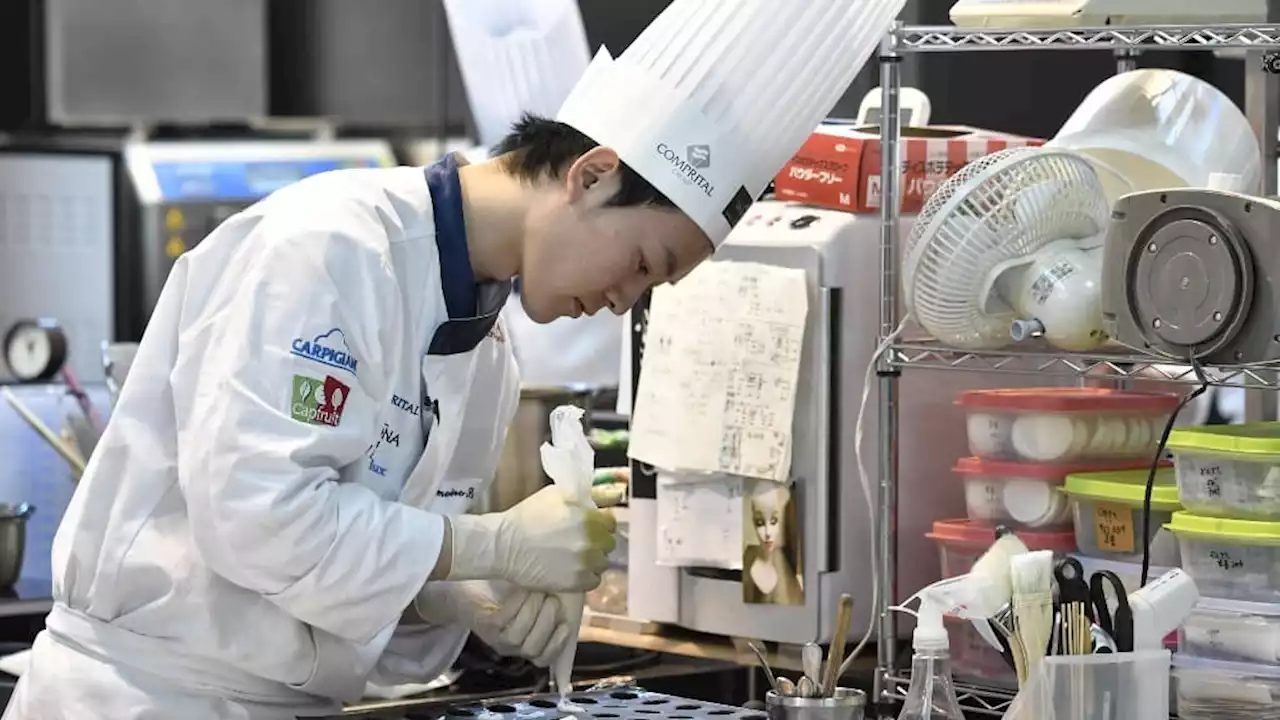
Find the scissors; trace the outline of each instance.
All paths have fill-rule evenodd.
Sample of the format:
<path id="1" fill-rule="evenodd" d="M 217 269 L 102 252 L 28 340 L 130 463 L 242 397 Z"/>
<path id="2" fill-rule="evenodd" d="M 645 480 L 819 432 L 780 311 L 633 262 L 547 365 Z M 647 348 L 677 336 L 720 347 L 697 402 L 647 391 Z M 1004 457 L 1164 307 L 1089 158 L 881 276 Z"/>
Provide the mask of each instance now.
<path id="1" fill-rule="evenodd" d="M 1133 616 L 1127 600 L 1127 593 L 1121 580 L 1114 572 L 1103 570 L 1093 573 L 1089 585 L 1089 592 L 1096 616 L 1096 624 L 1114 640 L 1118 652 L 1133 652 Z M 1107 584 L 1116 599 L 1114 613 L 1107 593 Z"/>
<path id="2" fill-rule="evenodd" d="M 1094 598 L 1080 562 L 1074 558 L 1064 558 L 1056 565 L 1054 573 L 1058 588 L 1058 597 L 1060 606 L 1072 603 L 1079 603 L 1083 605 L 1086 613 L 1092 623 L 1097 618 L 1093 608 Z"/>

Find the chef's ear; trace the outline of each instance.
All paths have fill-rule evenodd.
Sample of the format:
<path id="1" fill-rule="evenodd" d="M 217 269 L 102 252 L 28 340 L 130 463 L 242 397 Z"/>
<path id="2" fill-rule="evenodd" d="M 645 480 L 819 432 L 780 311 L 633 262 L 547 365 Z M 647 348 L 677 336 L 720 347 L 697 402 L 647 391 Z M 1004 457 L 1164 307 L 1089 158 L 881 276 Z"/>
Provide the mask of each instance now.
<path id="1" fill-rule="evenodd" d="M 597 146 L 588 151 L 574 161 L 566 174 L 565 180 L 570 202 L 576 202 L 590 192 L 597 194 L 604 190 L 604 197 L 612 197 L 616 191 L 618 172 L 621 162 L 616 152 L 609 148 Z"/>

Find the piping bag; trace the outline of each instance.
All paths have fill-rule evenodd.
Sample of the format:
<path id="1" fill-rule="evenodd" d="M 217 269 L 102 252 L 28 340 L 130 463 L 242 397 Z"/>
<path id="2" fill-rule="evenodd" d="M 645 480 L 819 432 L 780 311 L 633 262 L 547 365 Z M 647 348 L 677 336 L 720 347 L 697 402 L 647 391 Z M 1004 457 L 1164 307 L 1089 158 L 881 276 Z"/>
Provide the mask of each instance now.
<path id="1" fill-rule="evenodd" d="M 543 470 L 561 491 L 568 503 L 585 507 L 596 508 L 591 493 L 594 465 L 594 453 L 584 433 L 581 421 L 585 411 L 575 406 L 565 405 L 554 409 L 550 415 L 551 442 L 543 444 L 540 449 Z M 571 687 L 571 680 L 585 600 L 584 593 L 560 593 L 558 597 L 567 622 L 572 630 L 571 637 L 552 666 L 552 678 L 560 697 L 560 704 L 565 706 Z"/>

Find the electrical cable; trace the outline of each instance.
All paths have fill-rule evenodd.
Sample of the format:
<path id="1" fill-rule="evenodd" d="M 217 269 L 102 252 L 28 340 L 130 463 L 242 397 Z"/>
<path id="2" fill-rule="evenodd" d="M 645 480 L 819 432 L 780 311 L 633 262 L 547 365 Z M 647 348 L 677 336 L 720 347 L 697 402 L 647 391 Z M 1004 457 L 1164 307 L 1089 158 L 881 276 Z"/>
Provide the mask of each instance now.
<path id="1" fill-rule="evenodd" d="M 854 432 L 854 452 L 857 471 L 867 507 L 871 540 L 868 544 L 871 558 L 872 602 L 873 614 L 878 610 L 880 593 L 879 558 L 877 551 L 877 505 L 873 499 L 870 476 L 867 470 L 863 453 L 866 412 L 877 365 L 882 355 L 898 340 L 911 318 L 909 313 L 890 334 L 875 349 L 866 370 Z M 878 616 L 873 616 L 866 633 L 840 666 L 838 675 L 842 677 L 869 642 L 877 629 Z"/>
<path id="2" fill-rule="evenodd" d="M 1207 391 L 1211 384 L 1196 356 L 1196 349 L 1192 348 L 1188 361 L 1199 383 L 1198 387 L 1183 397 L 1165 424 L 1150 466 L 1145 486 L 1142 515 L 1143 545 L 1143 554 L 1140 586 L 1148 584 L 1151 558 L 1151 547 L 1153 536 L 1150 530 L 1151 514 L 1151 502 L 1156 476 L 1165 455 L 1167 442 L 1178 416 L 1188 404 Z"/>

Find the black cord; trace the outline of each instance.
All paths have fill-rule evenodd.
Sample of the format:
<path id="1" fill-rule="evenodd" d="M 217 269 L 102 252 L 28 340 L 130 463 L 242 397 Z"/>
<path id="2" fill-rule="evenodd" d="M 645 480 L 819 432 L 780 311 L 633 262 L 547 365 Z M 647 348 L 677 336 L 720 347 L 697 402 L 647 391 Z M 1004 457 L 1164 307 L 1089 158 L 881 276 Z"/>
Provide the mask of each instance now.
<path id="1" fill-rule="evenodd" d="M 1178 415 L 1189 403 L 1207 391 L 1210 383 L 1196 357 L 1193 349 L 1189 362 L 1200 385 L 1181 400 L 1167 421 L 1164 428 L 1151 464 L 1146 482 L 1143 505 L 1143 554 L 1141 578 L 1141 586 L 1148 584 L 1150 567 L 1152 535 L 1150 531 L 1151 513 L 1151 502 L 1156 476 L 1161 463 L 1164 459 L 1168 439 Z"/>

